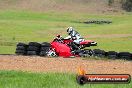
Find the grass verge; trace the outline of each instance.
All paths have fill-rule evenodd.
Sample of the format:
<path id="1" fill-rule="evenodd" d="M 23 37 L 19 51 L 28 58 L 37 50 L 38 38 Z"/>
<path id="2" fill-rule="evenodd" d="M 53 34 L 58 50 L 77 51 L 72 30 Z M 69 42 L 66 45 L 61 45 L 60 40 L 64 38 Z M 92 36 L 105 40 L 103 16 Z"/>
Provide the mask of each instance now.
<path id="1" fill-rule="evenodd" d="M 82 86 L 76 83 L 76 76 L 75 74 L 61 73 L 34 73 L 28 72 L 12 71 L 0 71 L 0 88 L 130 88 L 132 87 L 132 83 L 128 84 L 87 84 Z"/>

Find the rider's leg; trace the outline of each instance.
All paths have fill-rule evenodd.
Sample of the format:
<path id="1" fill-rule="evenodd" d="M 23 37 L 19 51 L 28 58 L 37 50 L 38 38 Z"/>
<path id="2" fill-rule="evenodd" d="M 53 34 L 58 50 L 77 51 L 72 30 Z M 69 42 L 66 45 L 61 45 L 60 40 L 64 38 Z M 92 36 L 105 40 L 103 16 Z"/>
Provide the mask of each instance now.
<path id="1" fill-rule="evenodd" d="M 71 46 L 73 50 L 77 50 L 80 49 L 76 43 L 75 42 L 71 42 Z"/>
<path id="2" fill-rule="evenodd" d="M 79 39 L 72 41 L 76 43 L 77 44 L 81 44 L 79 43 L 85 40 L 83 39 Z"/>

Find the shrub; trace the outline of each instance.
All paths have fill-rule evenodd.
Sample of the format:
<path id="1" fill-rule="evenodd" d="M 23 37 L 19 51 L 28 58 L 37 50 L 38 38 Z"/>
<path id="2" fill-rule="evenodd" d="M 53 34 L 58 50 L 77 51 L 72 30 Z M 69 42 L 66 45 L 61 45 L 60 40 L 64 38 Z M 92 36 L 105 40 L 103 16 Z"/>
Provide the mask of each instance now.
<path id="1" fill-rule="evenodd" d="M 125 10 L 129 12 L 132 11 L 132 0 L 125 0 L 123 1 L 122 2 L 122 8 Z"/>

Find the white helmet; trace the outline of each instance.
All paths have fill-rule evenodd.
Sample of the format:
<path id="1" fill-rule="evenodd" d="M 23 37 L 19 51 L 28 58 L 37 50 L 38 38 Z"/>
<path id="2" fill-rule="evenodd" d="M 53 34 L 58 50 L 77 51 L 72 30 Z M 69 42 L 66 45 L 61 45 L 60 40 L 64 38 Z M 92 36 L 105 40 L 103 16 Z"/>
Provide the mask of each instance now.
<path id="1" fill-rule="evenodd" d="M 74 30 L 73 27 L 68 27 L 67 30 L 68 34 L 69 34 Z"/>

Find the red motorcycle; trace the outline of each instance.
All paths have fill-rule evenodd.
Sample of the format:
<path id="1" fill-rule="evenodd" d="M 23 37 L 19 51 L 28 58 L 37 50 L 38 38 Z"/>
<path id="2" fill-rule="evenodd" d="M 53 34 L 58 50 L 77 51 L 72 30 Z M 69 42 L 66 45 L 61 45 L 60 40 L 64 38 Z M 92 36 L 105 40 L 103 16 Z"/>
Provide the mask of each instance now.
<path id="1" fill-rule="evenodd" d="M 67 57 L 74 56 L 80 56 L 79 52 L 80 53 L 82 54 L 82 51 L 83 51 L 84 54 L 84 50 L 82 50 L 82 49 L 86 47 L 95 46 L 97 46 L 97 43 L 93 41 L 89 40 L 85 40 L 81 42 L 79 43 L 81 44 L 77 44 L 73 42 L 75 40 L 69 39 L 65 39 L 61 37 L 59 37 L 55 38 L 51 43 L 50 42 L 51 46 L 50 50 L 47 55 L 50 56 L 52 55 L 50 54 L 54 54 L 52 53 L 57 54 L 53 56 L 57 56 Z"/>
<path id="2" fill-rule="evenodd" d="M 74 43 L 75 45 L 82 49 L 86 48 L 84 47 L 97 46 L 97 42 L 90 40 L 84 40 L 82 41 L 78 44 Z M 68 44 L 74 41 L 73 39 L 63 39 L 63 42 L 67 44 L 68 42 Z"/>

